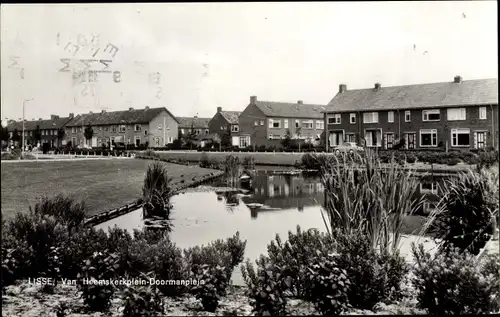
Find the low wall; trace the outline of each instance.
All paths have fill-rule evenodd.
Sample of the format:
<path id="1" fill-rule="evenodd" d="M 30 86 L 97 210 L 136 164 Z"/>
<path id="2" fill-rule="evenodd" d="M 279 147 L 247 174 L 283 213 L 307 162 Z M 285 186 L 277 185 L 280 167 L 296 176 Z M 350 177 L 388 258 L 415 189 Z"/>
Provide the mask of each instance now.
<path id="1" fill-rule="evenodd" d="M 142 207 L 143 203 L 142 199 L 137 199 L 136 201 L 129 203 L 118 208 L 112 209 L 95 215 L 87 218 L 85 221 L 85 225 L 94 226 L 110 220 Z M 223 176 L 224 173 L 221 171 L 216 171 L 198 179 L 196 178 L 189 182 L 181 184 L 182 183 L 175 183 L 171 193 L 170 197 L 176 194 L 185 189 L 198 186 L 199 185 L 213 181 Z"/>

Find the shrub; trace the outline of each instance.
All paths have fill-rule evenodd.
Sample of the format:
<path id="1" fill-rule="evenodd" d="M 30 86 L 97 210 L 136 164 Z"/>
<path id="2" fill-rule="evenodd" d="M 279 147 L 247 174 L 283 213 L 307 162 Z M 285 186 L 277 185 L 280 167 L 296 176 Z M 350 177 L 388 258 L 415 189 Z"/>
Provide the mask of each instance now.
<path id="1" fill-rule="evenodd" d="M 436 235 L 436 238 L 443 239 L 439 248 L 446 249 L 455 247 L 463 251 L 467 250 L 473 254 L 478 254 L 480 250 L 486 243 L 493 233 L 492 220 L 498 213 L 498 198 L 494 201 L 494 197 L 498 197 L 498 175 L 492 177 L 497 181 L 492 181 L 486 171 L 481 172 L 467 171 L 469 172 L 460 173 L 456 176 L 445 180 L 438 190 L 444 194 L 439 202 L 435 211 L 431 213 L 424 229 Z"/>
<path id="2" fill-rule="evenodd" d="M 46 197 L 42 197 L 35 205 L 33 212 L 36 214 L 52 216 L 63 224 L 67 226 L 69 232 L 76 230 L 83 225 L 86 215 L 86 208 L 84 202 L 77 202 L 70 198 L 60 194 L 52 198 Z"/>
<path id="3" fill-rule="evenodd" d="M 455 249 L 444 252 L 439 252 L 433 257 L 420 245 L 418 249 L 413 244 L 412 248 L 416 263 L 414 271 L 415 275 L 413 282 L 416 287 L 419 306 L 428 310 L 429 314 L 435 315 L 464 314 L 485 314 L 495 312 L 500 308 L 498 299 L 499 293 L 498 286 L 500 282 L 495 274 L 486 274 L 485 270 L 481 268 L 473 256 Z"/>
<path id="4" fill-rule="evenodd" d="M 337 315 L 341 313 L 349 307 L 347 294 L 350 286 L 350 282 L 347 276 L 347 272 L 343 269 L 338 268 L 335 258 L 331 255 L 329 255 L 320 257 L 308 267 L 308 272 L 306 273 L 306 277 L 309 281 L 310 285 L 307 294 L 309 301 L 313 302 L 319 311 L 325 316 Z"/>
<path id="5" fill-rule="evenodd" d="M 28 245 L 27 241 L 17 241 L 7 238 L 3 233 L 2 242 L 2 271 L 1 280 L 3 289 L 7 286 L 12 284 L 17 280 L 29 276 L 30 272 L 32 256 L 33 252 L 32 247 Z M 7 230 L 3 230 L 4 233 Z"/>
<path id="6" fill-rule="evenodd" d="M 37 214 L 32 212 L 26 213 L 18 212 L 8 224 L 7 228 L 7 234 L 12 239 L 13 243 L 23 245 L 30 251 L 29 258 L 30 267 L 26 267 L 23 275 L 27 277 L 36 276 L 49 270 L 50 249 L 67 240 L 68 234 L 66 227 L 60 224 L 53 216 Z M 19 253 L 17 252 L 12 254 L 27 255 L 24 253 Z"/>
<path id="7" fill-rule="evenodd" d="M 228 155 L 223 163 L 224 171 L 227 183 L 231 186 L 236 186 L 238 181 L 240 170 L 241 163 L 238 157 L 233 155 Z"/>
<path id="8" fill-rule="evenodd" d="M 279 235 L 276 235 L 275 241 L 271 241 L 267 248 L 270 263 L 282 268 L 286 276 L 290 277 L 291 284 L 289 290 L 294 296 L 301 297 L 305 296 L 305 292 L 307 287 L 307 280 L 306 275 L 308 265 L 314 261 L 319 255 L 326 256 L 333 248 L 333 240 L 327 235 L 321 233 L 317 230 L 312 230 L 302 231 L 298 225 L 296 233 L 289 232 L 287 241 L 283 243 Z"/>
<path id="9" fill-rule="evenodd" d="M 146 149 L 148 150 L 144 151 L 144 155 L 145 157 L 154 158 L 159 158 L 159 155 L 155 153 L 155 151 L 151 149 Z"/>
<path id="10" fill-rule="evenodd" d="M 372 309 L 375 304 L 379 302 L 395 299 L 401 297 L 401 285 L 409 269 L 406 264 L 404 258 L 400 257 L 396 250 L 392 255 L 385 251 L 379 252 L 374 250 L 369 237 L 359 232 L 346 234 L 337 229 L 333 234 L 336 245 L 336 263 L 339 269 L 345 270 L 350 281 L 351 285 L 347 293 L 350 304 L 354 307 L 364 309 Z"/>
<path id="11" fill-rule="evenodd" d="M 82 268 L 86 260 L 95 252 L 105 253 L 108 248 L 108 238 L 106 234 L 102 229 L 98 230 L 92 227 L 90 228 L 84 228 L 72 235 L 62 243 L 61 248 L 60 247 L 62 260 L 61 269 L 61 276 L 68 278 L 75 278 L 82 272 Z"/>
<path id="12" fill-rule="evenodd" d="M 127 286 L 123 292 L 122 298 L 124 305 L 123 316 L 137 317 L 144 316 L 159 316 L 163 315 L 164 305 L 161 294 L 155 285 L 147 284 L 148 285 L 134 286 Z M 150 276 L 145 276 L 148 281 Z"/>
<path id="13" fill-rule="evenodd" d="M 406 162 L 411 164 L 416 162 L 417 161 L 417 157 L 416 156 L 412 154 L 408 154 L 406 157 Z"/>
<path id="14" fill-rule="evenodd" d="M 95 252 L 91 257 L 86 260 L 82 270 L 81 278 L 91 282 L 80 282 L 78 286 L 82 293 L 83 300 L 85 305 L 89 311 L 104 311 L 109 308 L 114 291 L 114 285 L 112 284 L 104 283 L 98 284 L 99 281 L 111 280 L 116 276 L 115 271 L 118 267 L 117 261 L 118 256 L 113 253 L 106 255 L 107 252 L 103 253 L 99 252 Z"/>
<path id="15" fill-rule="evenodd" d="M 207 264 L 202 265 L 195 265 L 192 269 L 194 279 L 204 282 L 194 286 L 191 291 L 201 302 L 205 310 L 211 312 L 216 312 L 220 298 L 226 294 L 227 281 L 228 279 L 226 267 L 216 266 L 211 266 Z"/>
<path id="16" fill-rule="evenodd" d="M 203 168 L 209 167 L 210 163 L 209 158 L 207 154 L 208 153 L 202 153 L 200 159 L 200 161 L 199 166 Z"/>
<path id="17" fill-rule="evenodd" d="M 142 191 L 144 204 L 143 208 L 145 217 L 158 216 L 168 220 L 170 218 L 170 214 L 172 207 L 170 203 L 170 198 L 172 191 L 170 186 L 171 180 L 168 175 L 168 172 L 163 164 L 159 162 L 156 162 L 149 165 L 146 174 Z"/>
<path id="18" fill-rule="evenodd" d="M 248 288 L 247 295 L 250 299 L 250 304 L 254 313 L 258 316 L 286 316 L 287 295 L 289 295 L 288 289 L 291 287 L 291 278 L 284 277 L 282 268 L 269 262 L 269 258 L 262 256 L 256 262 L 257 266 L 256 270 L 248 259 L 245 264 L 241 266 L 242 276 Z"/>
<path id="19" fill-rule="evenodd" d="M 447 165 L 451 166 L 458 165 L 456 164 L 460 163 L 460 159 L 456 158 L 452 158 L 454 157 L 450 158 L 449 158 L 444 161 Z"/>
<path id="20" fill-rule="evenodd" d="M 152 268 L 155 275 L 158 279 L 167 281 L 170 280 L 186 280 L 188 277 L 186 266 L 182 256 L 182 250 L 178 247 L 165 235 L 152 249 L 153 253 L 151 258 L 152 262 Z M 165 296 L 178 296 L 183 294 L 186 290 L 186 285 L 170 285 L 160 285 L 159 289 Z"/>

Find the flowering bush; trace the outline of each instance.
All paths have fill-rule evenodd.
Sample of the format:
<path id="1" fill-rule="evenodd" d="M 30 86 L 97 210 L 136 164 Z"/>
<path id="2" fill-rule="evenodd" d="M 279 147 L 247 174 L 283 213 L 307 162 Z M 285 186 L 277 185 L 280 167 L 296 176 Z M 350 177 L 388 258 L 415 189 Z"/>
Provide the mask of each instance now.
<path id="1" fill-rule="evenodd" d="M 479 266 L 474 256 L 468 253 L 462 253 L 457 249 L 450 249 L 445 252 L 439 252 L 433 257 L 424 251 L 422 244 L 417 248 L 414 244 L 412 248 L 417 263 L 414 270 L 415 276 L 413 282 L 417 290 L 417 298 L 420 306 L 428 310 L 429 314 L 445 315 L 452 314 L 485 314 L 495 312 L 500 308 L 499 297 L 499 283 L 498 274 L 494 274 Z"/>
<path id="2" fill-rule="evenodd" d="M 123 292 L 122 297 L 124 304 L 123 316 L 137 317 L 142 316 L 163 316 L 164 304 L 158 289 L 155 285 L 148 284 L 144 286 L 127 286 Z M 145 276 L 146 280 L 153 276 Z"/>

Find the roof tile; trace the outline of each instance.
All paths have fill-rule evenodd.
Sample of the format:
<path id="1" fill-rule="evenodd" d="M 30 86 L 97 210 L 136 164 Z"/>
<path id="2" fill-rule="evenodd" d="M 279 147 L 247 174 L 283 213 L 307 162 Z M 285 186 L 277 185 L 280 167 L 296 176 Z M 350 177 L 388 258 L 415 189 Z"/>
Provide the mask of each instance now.
<path id="1" fill-rule="evenodd" d="M 324 105 L 305 104 L 293 103 L 280 102 L 264 101 L 256 101 L 255 105 L 267 116 L 281 117 L 296 118 L 323 118 L 322 111 L 326 109 Z"/>

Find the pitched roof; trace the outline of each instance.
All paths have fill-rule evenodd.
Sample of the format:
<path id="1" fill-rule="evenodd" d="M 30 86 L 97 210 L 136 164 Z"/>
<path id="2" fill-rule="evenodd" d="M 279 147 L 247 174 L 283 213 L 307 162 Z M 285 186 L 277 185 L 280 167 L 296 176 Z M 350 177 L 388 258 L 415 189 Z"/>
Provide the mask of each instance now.
<path id="1" fill-rule="evenodd" d="M 91 124 L 92 125 L 99 125 L 122 124 L 124 123 L 131 124 L 148 123 L 161 113 L 162 111 L 166 111 L 170 115 L 178 122 L 179 122 L 165 107 L 159 107 L 161 108 L 136 109 L 121 111 L 106 112 L 82 114 L 78 115 L 67 124 L 67 126 L 79 126 Z"/>
<path id="2" fill-rule="evenodd" d="M 463 81 L 459 83 L 448 82 L 387 87 L 382 87 L 377 90 L 373 88 L 367 89 L 348 90 L 337 94 L 330 102 L 327 106 L 327 111 L 356 111 L 398 109 L 427 108 L 489 104 L 498 104 L 498 79 L 482 79 L 480 80 L 473 80 Z"/>
<path id="3" fill-rule="evenodd" d="M 189 117 L 177 117 L 177 118 L 179 122 L 179 128 L 191 128 L 192 126 L 195 128 L 203 128 L 208 129 L 208 122 L 212 119 L 210 118 Z"/>
<path id="4" fill-rule="evenodd" d="M 29 121 L 25 121 L 24 128 L 26 131 L 35 130 L 38 125 L 41 130 L 58 129 L 64 126 L 70 119 L 69 117 L 59 117 L 52 120 L 53 119 L 39 120 Z M 23 127 L 22 121 L 18 121 L 7 124 L 7 130 L 10 132 L 15 130 L 22 131 Z"/>
<path id="5" fill-rule="evenodd" d="M 241 113 L 241 111 L 220 111 L 220 114 L 231 124 L 238 124 L 239 122 L 239 117 Z"/>
<path id="6" fill-rule="evenodd" d="M 255 104 L 266 116 L 282 117 L 295 118 L 323 118 L 322 111 L 326 108 L 322 105 L 307 104 L 291 103 L 284 102 L 262 101 L 256 101 Z"/>

